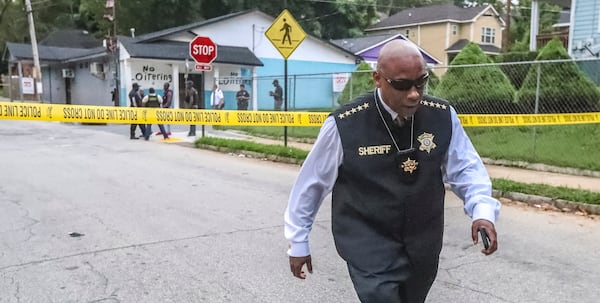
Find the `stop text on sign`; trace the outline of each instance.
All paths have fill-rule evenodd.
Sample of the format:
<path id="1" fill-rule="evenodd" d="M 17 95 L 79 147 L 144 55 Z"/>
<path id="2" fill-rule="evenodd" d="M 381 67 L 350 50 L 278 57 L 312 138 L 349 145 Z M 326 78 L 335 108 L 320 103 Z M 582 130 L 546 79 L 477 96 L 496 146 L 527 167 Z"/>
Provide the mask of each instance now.
<path id="1" fill-rule="evenodd" d="M 212 45 L 193 45 L 192 48 L 192 54 L 195 55 L 208 56 L 212 54 L 215 51 L 216 47 Z"/>

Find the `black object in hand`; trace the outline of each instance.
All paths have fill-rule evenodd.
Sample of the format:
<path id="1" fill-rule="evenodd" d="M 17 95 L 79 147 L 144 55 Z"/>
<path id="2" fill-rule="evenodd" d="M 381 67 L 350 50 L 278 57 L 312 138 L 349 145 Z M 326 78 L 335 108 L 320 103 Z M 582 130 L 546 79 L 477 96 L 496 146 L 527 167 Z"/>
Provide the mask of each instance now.
<path id="1" fill-rule="evenodd" d="M 489 237 L 485 229 L 486 228 L 479 228 L 478 230 L 483 243 L 485 249 L 488 249 L 489 247 Z"/>

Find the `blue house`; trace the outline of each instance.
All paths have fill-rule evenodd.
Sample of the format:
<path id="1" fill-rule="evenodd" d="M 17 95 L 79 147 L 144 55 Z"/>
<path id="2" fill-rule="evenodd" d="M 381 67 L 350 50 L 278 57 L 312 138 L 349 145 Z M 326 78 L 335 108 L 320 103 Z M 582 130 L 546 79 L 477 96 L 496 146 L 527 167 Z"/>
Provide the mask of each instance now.
<path id="1" fill-rule="evenodd" d="M 600 57 L 600 1 L 580 0 L 571 0 L 571 13 L 569 51 L 572 58 L 581 58 Z"/>

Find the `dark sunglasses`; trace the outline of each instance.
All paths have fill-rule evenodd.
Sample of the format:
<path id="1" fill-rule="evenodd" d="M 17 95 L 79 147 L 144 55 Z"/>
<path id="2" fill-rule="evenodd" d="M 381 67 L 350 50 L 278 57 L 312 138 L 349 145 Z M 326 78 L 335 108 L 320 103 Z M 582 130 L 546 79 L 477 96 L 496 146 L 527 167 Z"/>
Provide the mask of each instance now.
<path id="1" fill-rule="evenodd" d="M 404 79 L 392 80 L 385 77 L 379 72 L 379 75 L 384 79 L 395 89 L 399 91 L 406 91 L 410 89 L 414 86 L 417 89 L 421 89 L 426 85 L 429 78 L 429 74 L 427 73 L 414 80 Z"/>

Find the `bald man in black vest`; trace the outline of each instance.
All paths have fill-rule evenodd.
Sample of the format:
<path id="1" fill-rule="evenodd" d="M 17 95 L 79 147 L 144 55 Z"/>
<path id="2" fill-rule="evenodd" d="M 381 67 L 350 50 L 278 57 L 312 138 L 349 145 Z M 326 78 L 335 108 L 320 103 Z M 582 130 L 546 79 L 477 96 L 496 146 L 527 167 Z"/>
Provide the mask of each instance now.
<path id="1" fill-rule="evenodd" d="M 372 75 L 377 88 L 371 93 L 358 97 L 354 102 L 335 111 L 327 118 L 311 151 L 303 165 L 291 193 L 285 215 L 285 236 L 290 242 L 289 256 L 292 275 L 305 280 L 304 266 L 312 274 L 312 265 L 308 237 L 317 212 L 325 196 L 332 192 L 332 230 L 338 254 L 346 261 L 349 273 L 360 301 L 364 303 L 423 303 L 436 276 L 443 237 L 445 182 L 449 184 L 454 193 L 463 200 L 465 213 L 472 218 L 471 234 L 474 245 L 479 241 L 478 229 L 484 229 L 489 237 L 489 246 L 481 251 L 486 255 L 494 253 L 498 246 L 495 221 L 499 214 L 500 203 L 491 196 L 491 181 L 481 160 L 464 131 L 454 110 L 447 101 L 423 94 L 429 76 L 425 62 L 418 48 L 411 41 L 395 40 L 385 45 L 380 52 L 377 68 Z"/>

